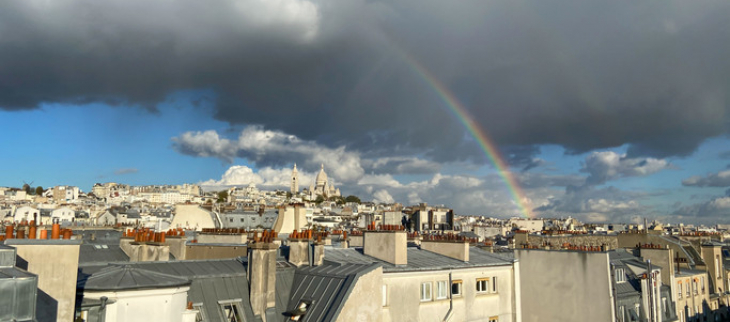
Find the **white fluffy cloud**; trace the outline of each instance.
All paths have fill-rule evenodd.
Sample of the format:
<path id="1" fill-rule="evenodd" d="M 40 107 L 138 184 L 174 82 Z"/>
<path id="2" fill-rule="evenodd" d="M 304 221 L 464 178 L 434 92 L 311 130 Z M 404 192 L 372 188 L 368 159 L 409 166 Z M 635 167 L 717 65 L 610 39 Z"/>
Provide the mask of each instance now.
<path id="1" fill-rule="evenodd" d="M 359 153 L 348 151 L 343 147 L 332 148 L 321 145 L 311 141 L 302 140 L 294 136 L 278 131 L 266 130 L 258 126 L 249 126 L 241 132 L 236 141 L 222 138 L 215 131 L 193 132 L 187 132 L 172 139 L 174 147 L 178 152 L 189 155 L 204 157 L 216 157 L 227 162 L 232 162 L 237 157 L 244 158 L 254 162 L 261 167 L 272 166 L 280 166 L 296 162 L 300 168 L 315 171 L 319 170 L 320 165 L 324 165 L 327 172 L 339 180 L 346 182 L 358 181 L 364 174 Z"/>
<path id="2" fill-rule="evenodd" d="M 220 180 L 214 180 L 212 179 L 202 182 L 201 185 L 209 189 L 215 189 L 228 186 L 245 186 L 251 183 L 267 187 L 276 188 L 285 188 L 290 186 L 292 171 L 286 168 L 280 169 L 276 169 L 268 167 L 255 171 L 247 166 L 239 165 L 232 166 L 222 175 Z M 314 174 L 299 171 L 300 187 L 304 188 L 313 182 Z"/>
<path id="3" fill-rule="evenodd" d="M 600 152 L 593 152 L 587 156 L 584 165 L 581 171 L 589 174 L 586 183 L 592 185 L 604 184 L 607 181 L 623 177 L 631 177 L 646 176 L 671 167 L 671 165 L 666 159 L 646 158 L 628 158 L 626 154 L 621 154 L 611 151 L 602 151 Z"/>
<path id="4" fill-rule="evenodd" d="M 395 200 L 386 189 L 381 189 L 376 191 L 373 194 L 374 200 L 375 202 L 384 203 L 391 203 L 395 202 Z"/>

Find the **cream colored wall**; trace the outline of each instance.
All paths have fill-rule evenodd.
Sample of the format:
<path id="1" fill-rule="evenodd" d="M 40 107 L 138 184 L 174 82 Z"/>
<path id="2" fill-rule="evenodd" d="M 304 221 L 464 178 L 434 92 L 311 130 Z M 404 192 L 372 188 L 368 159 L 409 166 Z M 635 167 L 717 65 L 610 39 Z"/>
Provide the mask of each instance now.
<path id="1" fill-rule="evenodd" d="M 382 268 L 380 267 L 360 277 L 357 283 L 347 299 L 345 304 L 336 319 L 337 322 L 378 322 L 383 321 L 383 317 L 381 313 L 383 276 Z"/>
<path id="2" fill-rule="evenodd" d="M 143 321 L 176 322 L 181 321 L 187 305 L 187 294 L 189 287 L 184 285 L 184 287 L 144 290 L 138 290 L 111 292 L 84 292 L 85 298 L 98 299 L 104 296 L 116 302 L 106 306 L 106 322 L 124 322 Z"/>
<path id="3" fill-rule="evenodd" d="M 686 307 L 692 308 L 693 315 L 690 315 L 690 318 L 699 313 L 703 313 L 703 303 L 707 303 L 708 306 L 710 302 L 709 295 L 710 291 L 709 287 L 708 274 L 703 273 L 701 274 L 684 277 L 675 277 L 674 292 L 673 296 L 676 302 L 677 317 L 681 316 L 681 321 L 685 321 L 685 311 Z M 704 276 L 705 290 L 703 294 L 701 285 L 698 282 L 698 294 L 695 294 L 692 288 L 692 280 L 696 278 L 701 281 L 701 276 Z M 679 286 L 680 281 L 682 285 L 682 297 L 678 298 Z M 686 288 L 688 284 L 690 288 L 690 296 L 687 297 Z M 699 312 L 695 309 L 699 307 Z"/>
<path id="4" fill-rule="evenodd" d="M 176 205 L 175 210 L 175 215 L 171 224 L 171 227 L 176 228 L 193 228 L 198 231 L 202 230 L 202 228 L 216 228 L 216 225 L 211 216 L 211 213 L 201 208 L 197 205 Z"/>
<path id="5" fill-rule="evenodd" d="M 584 322 L 586 317 L 590 317 L 592 322 L 614 322 L 614 302 L 611 290 L 610 271 L 608 253 L 598 252 L 560 251 L 531 250 L 515 249 L 515 256 L 519 262 L 520 287 L 522 314 L 522 320 L 526 322 L 553 321 L 566 321 Z"/>
<path id="6" fill-rule="evenodd" d="M 280 233 L 285 233 L 287 234 L 292 232 L 295 230 L 299 230 L 306 227 L 307 222 L 306 213 L 306 209 L 302 207 L 293 207 L 289 206 L 284 209 L 280 209 L 279 215 L 277 218 L 277 222 L 274 226 L 276 231 Z"/>
<path id="7" fill-rule="evenodd" d="M 28 266 L 27 270 L 32 273 L 38 275 L 38 279 L 39 299 L 43 296 L 41 292 L 48 294 L 53 300 L 57 301 L 57 321 L 72 321 L 74 317 L 74 308 L 80 244 L 61 245 L 46 243 L 40 240 L 38 244 L 28 245 L 11 245 L 17 249 L 17 255 L 27 262 Z M 42 311 L 42 308 L 37 308 Z"/>
<path id="8" fill-rule="evenodd" d="M 407 264 L 407 234 L 403 231 L 365 231 L 363 238 L 363 251 L 365 255 L 371 256 L 388 262 L 397 265 L 403 265 Z"/>
<path id="9" fill-rule="evenodd" d="M 443 321 L 449 310 L 449 296 L 445 299 L 437 300 L 437 281 L 447 281 L 448 293 L 450 293 L 449 272 L 452 272 L 452 280 L 462 280 L 462 296 L 453 296 L 453 306 L 452 315 L 449 321 L 455 322 L 462 321 L 488 321 L 489 317 L 497 316 L 500 322 L 510 321 L 519 322 L 515 312 L 513 266 L 504 266 L 473 268 L 425 272 L 387 273 L 383 274 L 383 282 L 387 287 L 387 304 L 383 309 L 383 322 L 413 321 Z M 476 279 L 481 278 L 490 278 L 490 289 L 493 277 L 497 277 L 498 293 L 476 293 Z M 424 302 L 420 300 L 420 288 L 422 282 L 432 282 L 432 300 Z"/>

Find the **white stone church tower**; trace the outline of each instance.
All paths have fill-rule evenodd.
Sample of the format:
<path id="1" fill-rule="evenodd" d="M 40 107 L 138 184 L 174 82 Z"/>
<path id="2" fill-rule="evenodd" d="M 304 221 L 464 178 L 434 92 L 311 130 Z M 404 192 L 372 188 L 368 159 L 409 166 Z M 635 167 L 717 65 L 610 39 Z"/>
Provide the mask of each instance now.
<path id="1" fill-rule="evenodd" d="M 291 182 L 291 191 L 292 195 L 296 196 L 298 194 L 299 190 L 299 180 L 298 171 L 296 165 L 295 163 L 292 171 Z"/>

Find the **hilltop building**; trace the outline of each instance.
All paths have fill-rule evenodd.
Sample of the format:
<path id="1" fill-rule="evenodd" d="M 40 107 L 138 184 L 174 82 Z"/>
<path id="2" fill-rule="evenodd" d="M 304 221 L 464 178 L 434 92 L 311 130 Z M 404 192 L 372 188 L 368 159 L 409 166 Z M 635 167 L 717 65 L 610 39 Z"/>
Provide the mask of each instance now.
<path id="1" fill-rule="evenodd" d="M 292 171 L 291 184 L 291 191 L 292 195 L 297 195 L 299 192 L 299 180 L 298 171 L 295 163 Z"/>
<path id="2" fill-rule="evenodd" d="M 340 190 L 338 189 L 330 182 L 322 164 L 320 172 L 316 176 L 315 182 L 312 186 L 311 184 L 308 192 L 310 200 L 314 200 L 319 196 L 326 198 L 333 197 L 337 197 L 341 196 Z M 292 186 L 294 183 L 292 181 Z"/>

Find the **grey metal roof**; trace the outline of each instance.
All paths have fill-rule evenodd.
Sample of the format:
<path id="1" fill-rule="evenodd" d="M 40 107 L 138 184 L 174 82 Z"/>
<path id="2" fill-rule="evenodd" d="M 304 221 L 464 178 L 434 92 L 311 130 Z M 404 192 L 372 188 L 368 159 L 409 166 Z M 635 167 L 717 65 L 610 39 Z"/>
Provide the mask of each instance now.
<path id="1" fill-rule="evenodd" d="M 0 267 L 13 267 L 15 266 L 16 258 L 16 252 L 15 248 L 8 246 L 0 244 Z"/>
<path id="2" fill-rule="evenodd" d="M 189 279 L 138 268 L 131 265 L 110 265 L 90 275 L 85 274 L 80 276 L 77 282 L 77 288 L 84 290 L 99 291 L 110 291 L 144 289 L 177 287 L 191 284 Z"/>
<path id="3" fill-rule="evenodd" d="M 201 260 L 166 262 L 136 262 L 132 264 L 137 267 L 166 274 L 190 278 L 216 277 L 231 276 L 246 276 L 246 269 L 238 259 L 223 259 L 221 260 Z"/>
<path id="4" fill-rule="evenodd" d="M 240 312 L 244 317 L 244 321 L 256 321 L 250 305 L 248 281 L 245 276 L 219 276 L 217 277 L 205 277 L 193 278 L 192 282 L 188 295 L 188 300 L 194 303 L 194 305 L 202 304 L 201 310 L 204 316 L 205 321 L 226 321 L 223 311 L 218 301 L 227 301 L 240 300 L 239 304 Z"/>
<path id="5" fill-rule="evenodd" d="M 9 239 L 4 241 L 5 245 L 61 245 L 80 245 L 82 241 L 81 240 L 67 239 L 69 240 L 63 239 L 19 239 Z"/>
<path id="6" fill-rule="evenodd" d="M 21 269 L 14 267 L 0 267 L 0 279 L 4 279 L 25 278 L 34 278 L 36 275 L 33 274 Z"/>
<path id="7" fill-rule="evenodd" d="M 80 246 L 79 259 L 79 265 L 82 265 L 98 263 L 123 262 L 129 262 L 129 256 L 123 251 L 119 245 L 103 245 L 83 244 Z"/>
<path id="8" fill-rule="evenodd" d="M 287 308 L 289 310 L 294 310 L 303 299 L 312 303 L 299 321 L 335 321 L 348 297 L 360 276 L 375 269 L 381 265 L 372 263 L 367 265 L 356 264 L 309 266 L 298 268 L 295 272 Z M 284 315 L 284 320 L 288 318 Z"/>
<path id="9" fill-rule="evenodd" d="M 240 309 L 245 321 L 256 321 L 250 306 L 248 282 L 246 275 L 246 268 L 239 259 L 223 259 L 221 260 L 201 260 L 166 262 L 135 262 L 127 264 L 127 266 L 185 279 L 191 281 L 187 299 L 195 304 L 202 304 L 202 310 L 207 321 L 225 321 L 219 301 L 225 301 L 240 300 Z M 82 271 L 79 275 L 92 273 L 104 268 L 106 266 L 90 266 L 81 267 Z"/>
<path id="10" fill-rule="evenodd" d="M 276 284 L 276 304 L 277 316 L 283 316 L 283 312 L 287 310 L 288 305 L 291 291 L 294 281 L 295 271 L 296 267 L 290 268 L 281 268 L 277 267 Z"/>
<path id="11" fill-rule="evenodd" d="M 407 265 L 395 265 L 364 254 L 362 248 L 351 248 L 343 249 L 325 248 L 325 262 L 333 264 L 335 263 L 346 264 L 363 264 L 380 263 L 383 267 L 384 272 L 432 270 L 492 266 L 511 265 L 514 260 L 507 255 L 491 253 L 480 249 L 476 247 L 470 247 L 470 261 L 466 262 L 414 247 L 408 247 L 407 252 Z"/>

